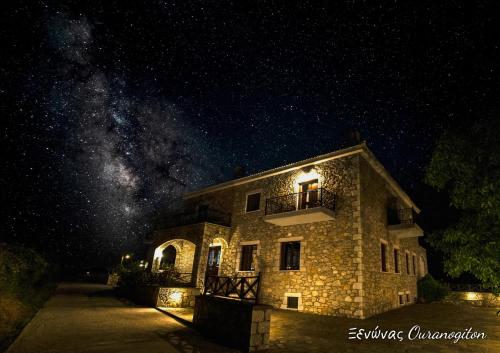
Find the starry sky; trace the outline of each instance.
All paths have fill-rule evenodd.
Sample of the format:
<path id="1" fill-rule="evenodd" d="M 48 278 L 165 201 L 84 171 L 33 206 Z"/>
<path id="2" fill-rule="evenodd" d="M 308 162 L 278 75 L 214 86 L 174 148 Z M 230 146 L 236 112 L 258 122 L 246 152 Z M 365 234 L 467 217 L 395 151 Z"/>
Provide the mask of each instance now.
<path id="1" fill-rule="evenodd" d="M 498 106 L 498 41 L 494 35 L 497 24 L 491 2 L 427 1 L 410 2 L 390 1 L 213 2 L 185 1 L 19 1 L 2 3 L 0 88 L 3 152 L 1 238 L 41 248 L 52 260 L 109 265 L 124 251 L 137 251 L 157 212 L 173 206 L 183 192 L 230 179 L 237 165 L 252 173 L 345 147 L 349 132 L 358 131 L 382 162 L 421 207 L 435 203 L 421 182 L 436 139 L 445 128 Z"/>

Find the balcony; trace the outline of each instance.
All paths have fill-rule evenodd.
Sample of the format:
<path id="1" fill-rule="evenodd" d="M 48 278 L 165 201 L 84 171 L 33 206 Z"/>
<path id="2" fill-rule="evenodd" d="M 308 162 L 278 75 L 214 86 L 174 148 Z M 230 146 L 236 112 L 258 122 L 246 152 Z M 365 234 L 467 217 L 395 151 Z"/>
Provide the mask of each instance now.
<path id="1" fill-rule="evenodd" d="M 265 212 L 264 221 L 280 226 L 284 226 L 325 221 L 334 219 L 335 201 L 335 194 L 323 188 L 284 195 L 267 199 Z"/>
<path id="2" fill-rule="evenodd" d="M 205 206 L 200 206 L 197 210 L 180 212 L 173 213 L 169 213 L 162 216 L 161 227 L 164 228 L 168 228 L 199 223 L 205 222 L 212 223 L 224 226 L 230 226 L 231 222 L 231 214 L 226 212 L 221 211 L 214 208 L 210 208 Z"/>
<path id="3" fill-rule="evenodd" d="M 423 236 L 423 231 L 415 222 L 416 218 L 416 214 L 412 208 L 397 209 L 393 208 L 387 208 L 387 220 L 389 233 L 395 235 L 400 239 Z"/>

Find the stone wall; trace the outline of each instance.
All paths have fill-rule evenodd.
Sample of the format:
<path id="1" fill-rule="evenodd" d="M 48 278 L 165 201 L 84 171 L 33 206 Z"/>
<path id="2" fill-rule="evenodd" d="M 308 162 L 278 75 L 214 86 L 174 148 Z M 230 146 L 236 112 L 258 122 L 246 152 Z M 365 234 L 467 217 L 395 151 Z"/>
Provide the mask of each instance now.
<path id="1" fill-rule="evenodd" d="M 242 301 L 224 298 L 200 295 L 195 297 L 195 306 L 193 318 L 193 325 L 204 334 L 221 343 L 238 349 L 247 352 L 264 350 L 269 348 L 270 321 L 272 308 L 268 305 L 259 305 Z"/>
<path id="2" fill-rule="evenodd" d="M 108 275 L 107 284 L 108 285 L 113 286 L 113 287 L 117 286 L 120 276 L 116 273 L 112 273 Z"/>
<path id="3" fill-rule="evenodd" d="M 360 304 L 360 267 L 359 200 L 357 186 L 358 156 L 353 156 L 324 163 L 315 167 L 319 177 L 320 187 L 325 188 L 337 194 L 337 206 L 334 220 L 322 222 L 281 227 L 263 221 L 266 198 L 296 192 L 297 180 L 304 174 L 303 170 L 298 170 L 244 184 L 235 188 L 234 203 L 232 207 L 232 225 L 228 248 L 223 257 L 222 274 L 231 275 L 238 271 L 241 245 L 247 242 L 257 242 L 258 261 L 256 270 L 262 273 L 261 302 L 280 308 L 284 306 L 287 295 L 299 296 L 299 310 L 320 314 L 354 317 L 361 317 Z M 301 265 L 298 271 L 284 271 L 279 269 L 281 241 L 301 240 Z M 246 194 L 257 190 L 262 190 L 260 210 L 247 213 L 245 211 Z M 252 275 L 252 272 L 244 272 L 239 275 Z"/>
<path id="4" fill-rule="evenodd" d="M 494 294 L 485 292 L 473 292 L 455 291 L 451 291 L 442 301 L 446 303 L 461 304 L 466 304 L 476 306 L 480 306 L 493 307 L 500 308 L 500 296 L 495 296 Z"/>
<path id="5" fill-rule="evenodd" d="M 195 296 L 200 294 L 199 288 L 183 287 L 160 287 L 158 293 L 156 305 L 158 307 L 194 307 L 195 301 Z"/>
<path id="6" fill-rule="evenodd" d="M 155 286 L 139 286 L 135 287 L 127 288 L 124 294 L 131 300 L 135 303 L 141 305 L 151 307 L 155 307 L 158 299 L 159 287 Z"/>
<path id="7" fill-rule="evenodd" d="M 364 317 L 368 317 L 400 306 L 399 296 L 402 292 L 406 305 L 406 293 L 414 303 L 417 293 L 417 275 L 413 275 L 412 267 L 408 276 L 405 261 L 405 252 L 408 251 L 410 255 L 410 267 L 412 263 L 411 255 L 415 253 L 417 260 L 421 256 L 425 258 L 425 250 L 419 246 L 417 238 L 398 239 L 390 234 L 387 227 L 387 207 L 388 199 L 394 196 L 388 190 L 383 179 L 365 160 L 361 158 L 360 169 L 360 182 L 362 245 L 363 288 L 362 303 Z M 387 242 L 387 272 L 381 272 L 381 254 L 380 245 L 381 241 Z M 399 263 L 400 273 L 395 273 L 393 252 L 395 247 L 399 249 Z"/>
<path id="8" fill-rule="evenodd" d="M 359 153 L 321 163 L 312 168 L 298 169 L 256 180 L 192 198 L 185 201 L 192 206 L 203 202 L 232 214 L 231 228 L 205 223 L 163 231 L 155 238 L 158 244 L 172 237 L 178 237 L 192 241 L 196 244 L 194 267 L 197 286 L 202 287 L 206 266 L 209 246 L 216 243 L 222 245 L 222 256 L 220 275 L 253 275 L 261 271 L 260 301 L 278 308 L 285 307 L 287 295 L 299 297 L 299 310 L 318 314 L 364 318 L 399 306 L 398 293 L 409 294 L 412 303 L 416 295 L 416 281 L 418 276 L 406 274 L 404 258 L 405 251 L 415 255 L 418 261 L 423 258 L 424 274 L 427 270 L 425 250 L 420 247 L 416 238 L 399 240 L 388 233 L 386 209 L 388 197 L 392 197 L 384 180 Z M 319 179 L 319 186 L 337 194 L 337 203 L 333 220 L 280 227 L 264 221 L 266 198 L 298 192 L 298 182 L 307 180 Z M 279 269 L 281 242 L 296 240 L 301 242 L 300 269 L 295 271 Z M 241 255 L 241 246 L 247 244 L 257 244 L 257 263 L 255 272 L 238 272 Z M 246 213 L 246 194 L 261 191 L 260 210 Z M 388 272 L 380 272 L 380 239 L 388 243 Z M 400 247 L 400 274 L 393 273 L 393 247 Z"/>
<path id="9" fill-rule="evenodd" d="M 202 286 L 206 267 L 208 251 L 209 246 L 217 239 L 222 239 L 224 244 L 226 244 L 230 233 L 229 228 L 224 226 L 204 222 L 194 224 L 170 228 L 156 231 L 153 238 L 153 243 L 148 252 L 148 261 L 152 265 L 152 269 L 156 271 L 156 265 L 157 261 L 154 256 L 155 249 L 167 243 L 171 244 L 175 247 L 177 252 L 175 265 L 181 272 L 192 273 L 192 283 L 199 287 Z"/>

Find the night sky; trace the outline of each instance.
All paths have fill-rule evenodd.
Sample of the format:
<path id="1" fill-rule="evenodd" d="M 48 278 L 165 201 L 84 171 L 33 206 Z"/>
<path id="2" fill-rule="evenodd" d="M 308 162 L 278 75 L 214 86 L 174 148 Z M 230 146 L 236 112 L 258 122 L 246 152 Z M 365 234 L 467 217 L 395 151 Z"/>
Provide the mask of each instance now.
<path id="1" fill-rule="evenodd" d="M 345 147 L 349 132 L 357 130 L 391 173 L 425 212 L 447 204 L 422 185 L 422 177 L 438 135 L 445 129 L 498 107 L 498 41 L 494 34 L 499 24 L 490 3 L 476 0 L 474 7 L 458 1 L 387 1 L 238 2 L 176 1 L 60 1 L 20 1 L 1 5 L 0 96 L 3 146 L 1 238 L 34 246 L 56 261 L 110 265 L 125 251 L 135 251 L 150 229 L 155 213 L 174 204 L 182 192 L 229 179 L 235 166 L 244 166 L 248 174 Z M 427 219 L 432 229 L 432 214 Z"/>

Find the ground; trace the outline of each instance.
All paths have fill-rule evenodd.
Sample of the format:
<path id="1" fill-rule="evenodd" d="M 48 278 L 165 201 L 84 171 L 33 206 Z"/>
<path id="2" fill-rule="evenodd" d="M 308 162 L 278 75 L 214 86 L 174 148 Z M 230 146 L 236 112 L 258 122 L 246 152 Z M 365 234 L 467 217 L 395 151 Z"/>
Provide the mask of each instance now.
<path id="1" fill-rule="evenodd" d="M 153 308 L 138 307 L 111 297 L 110 287 L 104 285 L 67 283 L 59 286 L 54 295 L 37 314 L 7 351 L 9 353 L 85 353 L 89 352 L 130 353 L 167 353 L 180 352 L 184 353 L 207 352 L 235 352 L 204 340 L 196 332 Z"/>
<path id="2" fill-rule="evenodd" d="M 500 317 L 496 316 L 496 309 L 492 308 L 465 306 L 459 306 L 451 304 L 417 304 L 408 306 L 363 320 L 331 317 L 297 313 L 281 310 L 273 312 L 271 323 L 271 336 L 272 352 L 341 352 L 394 353 L 398 352 L 413 353 L 458 353 L 462 352 L 475 353 L 500 353 Z M 462 331 L 470 327 L 477 331 L 484 331 L 488 337 L 484 340 L 464 340 L 457 343 L 441 340 L 418 340 L 410 341 L 405 337 L 404 342 L 381 340 L 357 341 L 348 339 L 349 328 L 357 328 L 374 329 L 377 325 L 384 330 L 402 330 L 406 332 L 416 323 L 426 330 L 437 331 Z"/>
<path id="3" fill-rule="evenodd" d="M 497 309 L 446 304 L 419 304 L 405 307 L 364 320 L 329 317 L 279 310 L 274 310 L 271 322 L 271 348 L 269 353 L 302 352 L 364 352 L 377 353 L 395 352 L 416 353 L 443 352 L 500 353 L 500 317 L 496 316 Z M 61 284 L 54 295 L 27 326 L 7 353 L 58 353 L 73 352 L 77 353 L 98 352 L 142 353 L 169 352 L 191 353 L 230 352 L 234 351 L 206 341 L 188 326 L 193 312 L 188 309 L 169 309 L 169 316 L 152 308 L 138 307 L 111 297 L 108 286 L 85 284 Z M 372 329 L 378 326 L 383 329 L 407 330 L 416 323 L 428 330 L 461 331 L 469 327 L 487 334 L 486 340 L 460 342 L 423 340 L 419 341 L 358 341 L 348 340 L 348 330 L 352 327 Z M 175 319 L 170 316 L 174 314 L 182 319 Z"/>
<path id="4" fill-rule="evenodd" d="M 314 352 L 323 353 L 327 352 L 394 353 L 400 352 L 411 353 L 461 353 L 500 353 L 500 317 L 496 315 L 497 308 L 474 307 L 467 305 L 460 306 L 451 304 L 436 303 L 411 305 L 363 320 L 324 316 L 300 313 L 284 310 L 274 310 L 271 318 L 270 353 L 301 352 Z M 386 341 L 380 340 L 358 341 L 348 339 L 349 328 L 356 328 L 373 329 L 377 326 L 385 330 L 402 330 L 406 332 L 416 323 L 426 330 L 437 331 L 462 331 L 470 327 L 474 330 L 485 332 L 487 336 L 485 340 L 465 340 L 454 343 L 450 341 L 416 340 L 410 341 L 405 337 L 404 341 Z M 192 309 L 168 309 L 162 308 L 171 314 L 189 322 L 192 318 Z"/>

